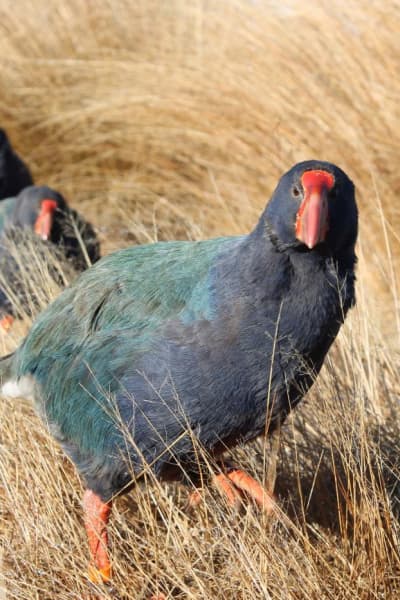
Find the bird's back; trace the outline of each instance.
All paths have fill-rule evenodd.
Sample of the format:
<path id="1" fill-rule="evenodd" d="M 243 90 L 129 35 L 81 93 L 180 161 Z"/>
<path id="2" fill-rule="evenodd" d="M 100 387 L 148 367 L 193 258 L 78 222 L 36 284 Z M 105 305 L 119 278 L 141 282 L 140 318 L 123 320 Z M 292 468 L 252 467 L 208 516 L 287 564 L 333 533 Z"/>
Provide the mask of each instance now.
<path id="1" fill-rule="evenodd" d="M 15 197 L 12 197 L 4 199 L 0 202 L 0 236 L 4 229 L 8 223 L 12 215 L 14 209 L 15 203 Z"/>

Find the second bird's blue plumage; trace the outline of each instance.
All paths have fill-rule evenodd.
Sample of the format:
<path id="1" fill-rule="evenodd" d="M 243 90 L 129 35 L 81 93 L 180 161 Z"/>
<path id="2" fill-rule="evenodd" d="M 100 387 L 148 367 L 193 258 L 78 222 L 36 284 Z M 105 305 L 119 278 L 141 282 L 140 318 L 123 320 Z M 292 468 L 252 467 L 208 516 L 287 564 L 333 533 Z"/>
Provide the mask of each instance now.
<path id="1" fill-rule="evenodd" d="M 33 180 L 29 168 L 14 150 L 4 129 L 0 129 L 0 200 L 11 197 L 17 194 L 24 188 L 33 184 Z"/>

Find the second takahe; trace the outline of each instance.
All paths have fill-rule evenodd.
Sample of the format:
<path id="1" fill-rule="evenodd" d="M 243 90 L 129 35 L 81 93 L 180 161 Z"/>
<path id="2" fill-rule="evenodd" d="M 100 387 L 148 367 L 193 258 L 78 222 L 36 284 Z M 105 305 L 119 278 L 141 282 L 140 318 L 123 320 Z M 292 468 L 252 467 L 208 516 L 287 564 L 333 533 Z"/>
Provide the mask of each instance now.
<path id="1" fill-rule="evenodd" d="M 93 581 L 108 581 L 111 572 L 106 529 L 113 498 L 135 482 L 147 464 L 160 479 L 180 478 L 183 472 L 195 476 L 199 465 L 195 442 L 216 458 L 226 449 L 274 430 L 310 388 L 347 313 L 355 301 L 355 245 L 357 234 L 357 210 L 353 185 L 347 175 L 334 164 L 313 160 L 296 164 L 280 180 L 256 227 L 247 235 L 194 242 L 168 242 L 130 248 L 108 255 L 85 272 L 41 314 L 19 348 L 0 362 L 0 372 L 4 394 L 31 396 L 53 435 L 76 465 L 86 485 L 83 504 L 92 562 L 90 572 Z M 263 489 L 244 472 L 232 468 L 219 475 L 221 485 L 232 498 L 240 489 L 248 492 L 269 509 L 272 503 Z"/>
<path id="2" fill-rule="evenodd" d="M 8 329 L 18 311 L 18 306 L 29 313 L 29 307 L 35 303 L 35 287 L 41 284 L 33 271 L 43 268 L 43 263 L 47 264 L 48 269 L 55 280 L 60 280 L 60 273 L 55 267 L 56 261 L 65 266 L 70 265 L 74 271 L 80 272 L 100 258 L 99 242 L 92 226 L 76 211 L 70 207 L 62 195 L 57 191 L 47 186 L 27 186 L 17 196 L 5 199 L 0 204 L 0 326 L 4 329 Z"/>

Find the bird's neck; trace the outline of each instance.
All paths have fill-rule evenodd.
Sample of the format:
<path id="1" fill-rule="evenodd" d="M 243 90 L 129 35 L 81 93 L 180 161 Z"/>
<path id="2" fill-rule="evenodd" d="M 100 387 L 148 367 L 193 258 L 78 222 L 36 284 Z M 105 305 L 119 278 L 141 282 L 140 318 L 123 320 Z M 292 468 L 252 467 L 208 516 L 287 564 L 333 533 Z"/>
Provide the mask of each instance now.
<path id="1" fill-rule="evenodd" d="M 297 295 L 313 296 L 322 290 L 335 288 L 342 289 L 343 303 L 347 308 L 353 303 L 354 291 L 354 270 L 355 260 L 354 247 L 347 248 L 338 255 L 333 256 L 322 249 L 311 251 L 305 248 L 301 248 L 296 244 L 287 244 L 280 242 L 273 230 L 264 225 L 263 229 L 258 227 L 247 236 L 243 238 L 236 248 L 237 252 L 230 252 L 227 260 L 231 265 L 232 278 L 237 281 L 238 289 L 252 289 L 255 297 L 266 294 L 270 300 L 278 302 L 288 294 L 290 288 L 295 289 Z"/>

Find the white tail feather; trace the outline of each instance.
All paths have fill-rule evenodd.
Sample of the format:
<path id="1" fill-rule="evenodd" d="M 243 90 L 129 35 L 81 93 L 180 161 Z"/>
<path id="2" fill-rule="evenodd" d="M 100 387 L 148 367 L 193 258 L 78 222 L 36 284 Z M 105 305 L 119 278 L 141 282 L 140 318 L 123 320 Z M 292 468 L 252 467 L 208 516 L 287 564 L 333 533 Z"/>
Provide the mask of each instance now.
<path id="1" fill-rule="evenodd" d="M 28 399 L 33 400 L 34 394 L 34 381 L 33 377 L 29 376 L 25 376 L 15 380 L 10 380 L 4 383 L 1 388 L 1 394 L 9 398 L 24 398 Z"/>

